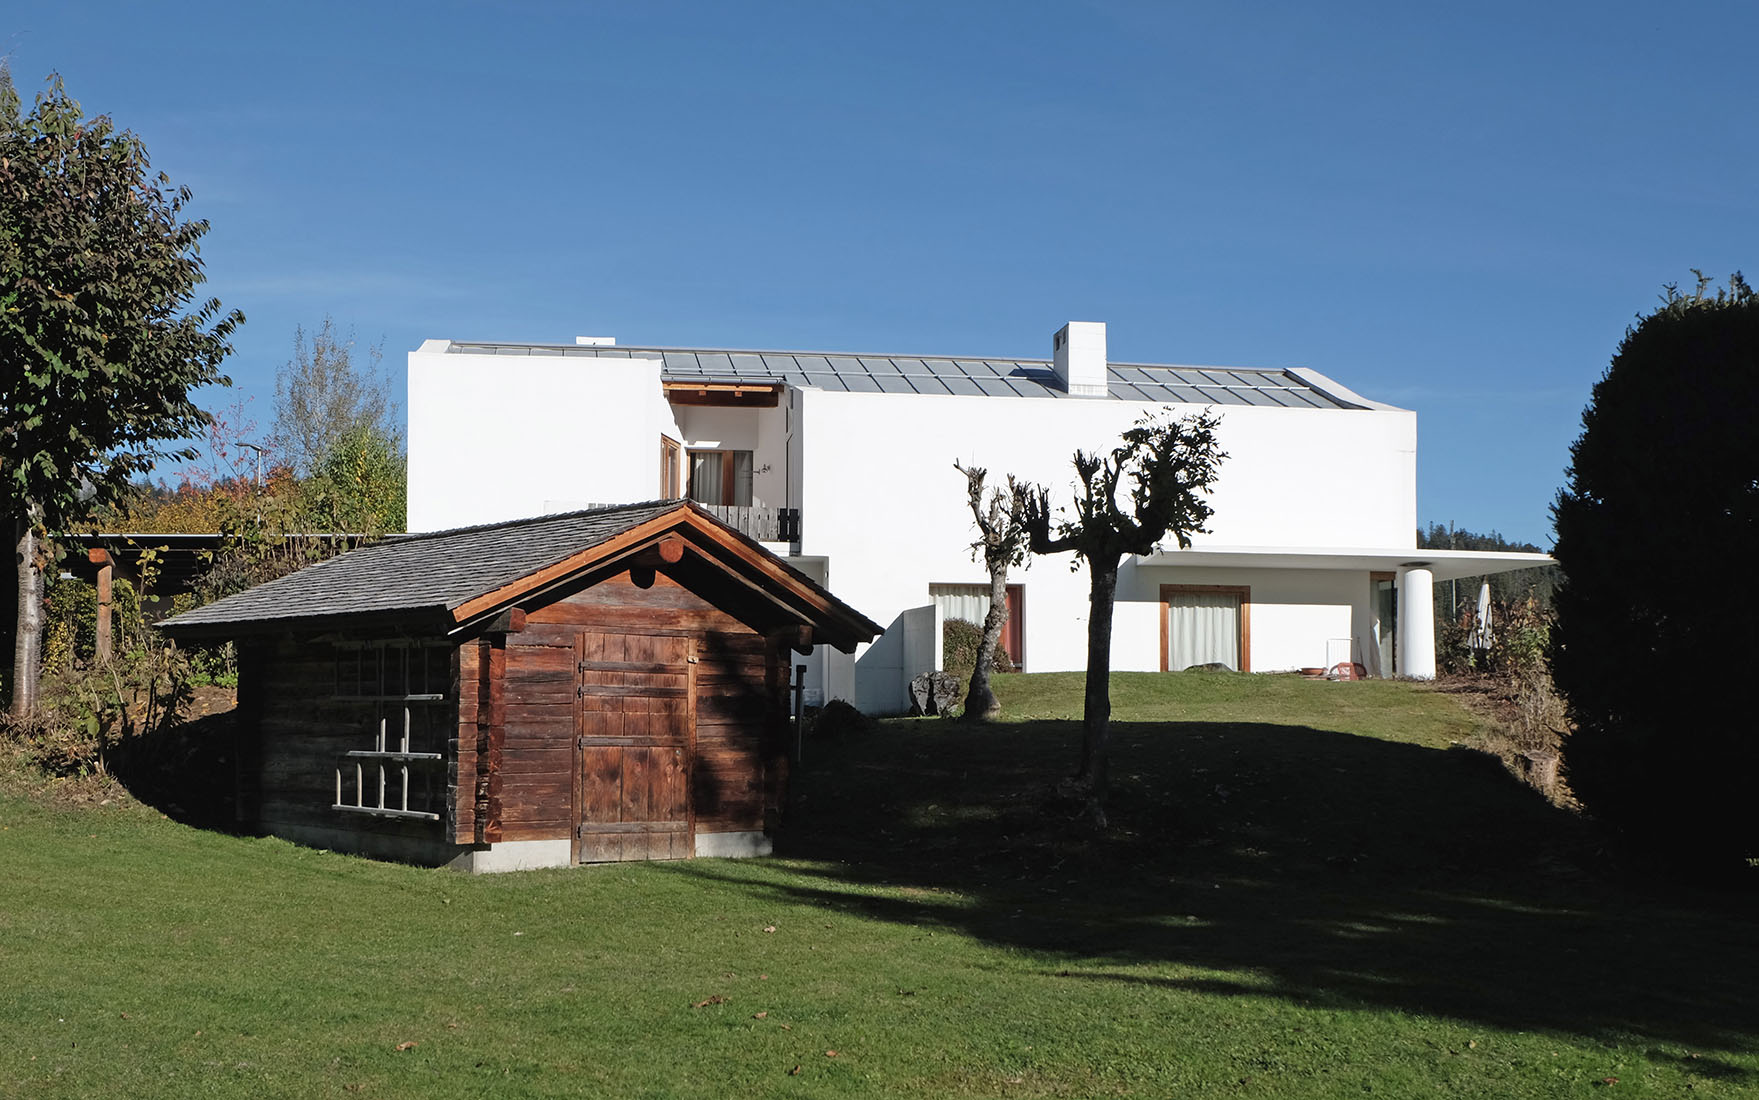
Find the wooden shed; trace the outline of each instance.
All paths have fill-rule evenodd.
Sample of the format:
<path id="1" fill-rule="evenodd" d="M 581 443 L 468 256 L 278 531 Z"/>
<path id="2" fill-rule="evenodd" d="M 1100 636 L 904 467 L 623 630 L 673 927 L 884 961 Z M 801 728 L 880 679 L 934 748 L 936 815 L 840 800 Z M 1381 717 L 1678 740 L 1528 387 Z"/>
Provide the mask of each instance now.
<path id="1" fill-rule="evenodd" d="M 390 540 L 356 550 L 159 624 L 178 640 L 235 639 L 239 647 L 238 815 L 249 827 L 317 846 L 474 870 L 767 853 L 788 781 L 790 653 L 824 643 L 849 651 L 881 632 L 878 626 L 771 553 L 690 502 L 669 501 L 587 511 Z"/>

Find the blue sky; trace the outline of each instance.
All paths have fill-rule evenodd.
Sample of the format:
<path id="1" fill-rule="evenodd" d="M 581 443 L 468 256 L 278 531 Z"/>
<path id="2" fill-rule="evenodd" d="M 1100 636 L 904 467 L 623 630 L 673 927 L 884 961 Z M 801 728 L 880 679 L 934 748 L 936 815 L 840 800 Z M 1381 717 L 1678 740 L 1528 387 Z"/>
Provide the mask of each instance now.
<path id="1" fill-rule="evenodd" d="M 1750 77 L 1759 6 L 1743 0 L 1671 8 L 1649 4 L 699 3 L 68 3 L 16 6 L 0 19 L 0 45 L 26 98 L 53 69 L 85 107 L 141 134 L 157 167 L 194 190 L 212 292 L 248 315 L 229 366 L 237 393 L 208 396 L 215 409 L 240 399 L 265 427 L 295 327 L 332 317 L 384 351 L 400 391 L 405 354 L 427 337 L 561 341 L 592 333 L 627 343 L 1047 357 L 1051 333 L 1067 319 L 1107 321 L 1113 360 L 1316 368 L 1369 397 L 1419 412 L 1419 517 L 1550 545 L 1549 511 L 1584 404 L 1628 323 L 1656 302 L 1662 283 L 1759 267 L 1759 132 Z M 1349 477 L 1312 454 L 1290 476 Z"/>

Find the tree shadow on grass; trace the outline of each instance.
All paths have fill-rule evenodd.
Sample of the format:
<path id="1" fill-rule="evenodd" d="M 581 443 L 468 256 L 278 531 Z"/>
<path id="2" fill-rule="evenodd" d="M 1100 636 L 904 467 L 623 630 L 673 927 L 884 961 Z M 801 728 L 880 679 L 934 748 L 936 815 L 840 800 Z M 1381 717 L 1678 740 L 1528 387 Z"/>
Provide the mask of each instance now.
<path id="1" fill-rule="evenodd" d="M 1439 750 L 1318 729 L 1264 724 L 1115 724 L 1113 828 L 1095 835 L 1047 781 L 1067 770 L 1079 728 L 1070 722 L 1034 722 L 971 730 L 936 723 L 894 724 L 873 737 L 814 747 L 781 853 L 805 860 L 805 878 L 754 874 L 729 863 L 681 865 L 677 871 L 899 922 L 948 926 L 986 942 L 1039 954 L 1046 968 L 1073 981 L 1123 982 L 1255 996 L 1278 995 L 1303 1004 L 1389 1007 L 1516 1029 L 1601 1037 L 1630 1036 L 1685 1046 L 1681 1067 L 1706 1076 L 1745 1077 L 1749 1071 L 1695 1051 L 1749 1052 L 1759 1037 L 1759 950 L 1743 900 L 1628 879 L 1598 848 L 1594 831 L 1510 778 L 1493 757 L 1463 749 Z"/>
<path id="2" fill-rule="evenodd" d="M 235 709 L 227 709 L 173 723 L 130 737 L 112 751 L 109 768 L 133 797 L 184 824 L 223 831 L 235 831 L 237 725 Z"/>

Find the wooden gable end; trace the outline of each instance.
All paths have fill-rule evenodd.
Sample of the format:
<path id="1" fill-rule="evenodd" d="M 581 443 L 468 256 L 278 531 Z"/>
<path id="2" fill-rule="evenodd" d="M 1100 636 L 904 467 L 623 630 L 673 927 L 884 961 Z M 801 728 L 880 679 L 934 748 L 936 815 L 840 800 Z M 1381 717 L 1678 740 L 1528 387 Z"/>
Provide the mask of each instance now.
<path id="1" fill-rule="evenodd" d="M 574 591 L 626 570 L 636 587 L 650 586 L 656 576 L 665 575 L 761 634 L 789 633 L 798 649 L 826 643 L 848 652 L 880 633 L 880 627 L 817 587 L 766 550 L 734 532 L 692 505 L 682 504 L 676 509 L 534 573 L 464 602 L 452 613 L 462 632 L 469 633 L 490 616 L 515 605 L 529 609 L 535 601 L 554 599 L 557 592 Z"/>
<path id="2" fill-rule="evenodd" d="M 482 683 L 474 701 L 460 708 L 459 772 L 477 776 L 475 786 L 459 783 L 455 838 L 460 844 L 572 838 L 578 861 L 688 857 L 698 834 L 763 832 L 774 822 L 786 776 L 786 638 L 764 633 L 662 571 L 644 577 L 639 568 L 592 573 L 525 605 L 523 629 L 465 642 L 461 679 Z"/>

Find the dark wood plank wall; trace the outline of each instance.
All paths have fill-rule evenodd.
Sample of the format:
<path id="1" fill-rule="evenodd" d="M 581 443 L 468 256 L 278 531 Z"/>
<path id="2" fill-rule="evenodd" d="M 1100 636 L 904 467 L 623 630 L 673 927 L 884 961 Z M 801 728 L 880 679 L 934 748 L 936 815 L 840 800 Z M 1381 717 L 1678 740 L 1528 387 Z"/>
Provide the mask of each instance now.
<path id="1" fill-rule="evenodd" d="M 238 645 L 239 681 L 236 712 L 237 744 L 235 750 L 235 814 L 240 824 L 255 825 L 261 821 L 262 772 L 262 718 L 266 684 L 266 670 L 273 653 L 273 647 L 260 641 L 246 641 Z"/>
<path id="2" fill-rule="evenodd" d="M 432 769 L 433 797 L 429 808 L 442 814 L 440 822 L 388 819 L 334 810 L 336 767 L 342 753 L 375 748 L 377 728 L 373 705 L 337 692 L 334 645 L 328 640 L 284 638 L 274 643 L 252 643 L 241 666 L 241 696 L 250 701 L 241 725 L 255 728 L 244 732 L 250 751 L 240 754 L 241 809 L 251 822 L 272 833 L 280 826 L 312 827 L 439 842 L 449 838 L 455 825 L 447 819 L 456 800 L 449 788 L 454 779 L 450 766 L 421 765 Z M 432 656 L 450 663 L 447 702 L 421 704 L 432 710 L 431 721 L 442 735 L 434 750 L 452 753 L 449 734 L 457 729 L 458 663 L 454 650 L 441 649 Z M 352 798 L 352 778 L 346 787 Z"/>
<path id="3" fill-rule="evenodd" d="M 765 828 L 765 726 L 771 709 L 765 698 L 766 642 L 760 634 L 745 633 L 710 633 L 699 641 L 697 677 L 697 757 L 693 781 L 698 833 L 761 830 Z"/>
<path id="4" fill-rule="evenodd" d="M 762 636 L 661 573 L 650 588 L 637 588 L 626 571 L 540 607 L 528 608 L 525 630 L 506 635 L 505 733 L 500 755 L 500 827 L 503 840 L 571 837 L 576 822 L 573 798 L 575 736 L 576 637 L 583 631 L 695 638 L 697 655 L 697 753 L 693 768 L 692 791 L 698 833 L 764 829 L 766 724 L 774 708 L 766 704 L 766 641 Z M 460 709 L 460 746 L 473 740 L 480 721 L 468 702 Z M 460 840 L 481 804 L 467 806 L 461 783 L 457 810 Z M 462 676 L 468 684 L 482 657 L 467 646 L 461 660 Z M 468 770 L 461 754 L 460 774 Z"/>
<path id="5" fill-rule="evenodd" d="M 507 635 L 501 679 L 504 704 L 503 730 L 496 759 L 491 766 L 498 782 L 493 803 L 499 840 L 565 839 L 572 832 L 572 775 L 574 744 L 575 659 L 571 639 L 563 646 L 529 644 L 525 633 Z"/>
<path id="6" fill-rule="evenodd" d="M 391 819 L 335 810 L 335 769 L 343 752 L 374 748 L 376 729 L 371 707 L 337 690 L 334 639 L 290 638 L 253 643 L 241 651 L 241 732 L 238 802 L 241 819 L 272 832 L 283 826 L 349 831 L 364 835 L 459 844 L 571 837 L 575 826 L 577 639 L 581 631 L 694 639 L 696 737 L 691 769 L 691 802 L 696 833 L 764 830 L 779 798 L 778 719 L 786 713 L 785 680 L 776 678 L 779 646 L 662 574 L 643 590 L 624 572 L 530 612 L 524 631 L 467 640 L 435 653 L 451 663 L 446 703 L 431 706 L 448 760 L 434 771 L 436 822 Z"/>
<path id="7" fill-rule="evenodd" d="M 495 713 L 490 692 L 493 644 L 490 639 L 473 639 L 462 643 L 457 650 L 460 684 L 457 734 L 453 739 L 450 798 L 453 814 L 453 840 L 461 845 L 483 842 L 485 833 L 492 833 L 492 798 L 496 793 L 488 785 L 490 770 L 487 765 L 493 754 L 493 720 Z"/>

